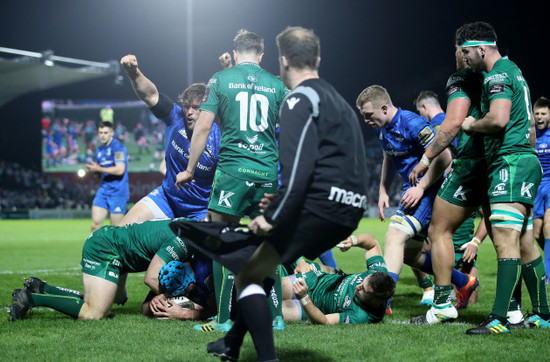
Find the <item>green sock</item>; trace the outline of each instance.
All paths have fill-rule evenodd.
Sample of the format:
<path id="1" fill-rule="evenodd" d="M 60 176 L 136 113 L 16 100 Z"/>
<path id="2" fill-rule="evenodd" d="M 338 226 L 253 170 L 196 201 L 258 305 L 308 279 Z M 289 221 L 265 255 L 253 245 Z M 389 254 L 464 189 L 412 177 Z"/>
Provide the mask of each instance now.
<path id="1" fill-rule="evenodd" d="M 34 306 L 43 306 L 51 308 L 70 316 L 74 318 L 78 318 L 79 313 L 84 303 L 84 301 L 78 297 L 73 297 L 57 295 L 43 294 L 32 293 L 32 298 Z"/>
<path id="2" fill-rule="evenodd" d="M 450 296 L 452 289 L 452 285 L 450 284 L 448 285 L 444 285 L 442 286 L 438 285 L 434 285 L 434 304 L 439 305 L 444 305 L 448 304 L 451 305 L 451 296 Z"/>
<path id="3" fill-rule="evenodd" d="M 433 283 L 430 276 L 427 277 L 423 279 L 417 279 L 418 286 L 423 289 L 431 287 L 433 287 Z"/>
<path id="4" fill-rule="evenodd" d="M 234 275 L 227 269 L 219 264 L 220 263 L 213 262 L 213 273 L 214 285 L 217 308 L 217 323 L 224 323 L 230 319 L 230 313 L 232 301 L 232 295 L 234 283 Z"/>
<path id="5" fill-rule="evenodd" d="M 548 300 L 544 276 L 545 276 L 545 268 L 542 257 L 540 257 L 531 262 L 523 265 L 522 266 L 522 274 L 530 296 L 534 313 L 539 314 L 549 314 L 550 312 L 548 304 Z"/>
<path id="6" fill-rule="evenodd" d="M 272 288 L 268 297 L 268 303 L 269 303 L 273 318 L 274 320 L 278 316 L 283 317 L 282 308 L 282 285 L 281 270 L 283 266 L 279 265 L 276 270 L 275 280 Z"/>
<path id="7" fill-rule="evenodd" d="M 497 278 L 496 293 L 495 300 L 491 314 L 505 319 L 509 307 L 510 301 L 517 283 L 521 274 L 521 262 L 519 258 L 503 258 L 498 259 Z"/>
<path id="8" fill-rule="evenodd" d="M 53 286 L 46 283 L 45 285 L 44 283 L 44 293 L 54 295 L 76 297 L 83 299 L 84 295 L 80 292 L 75 290 L 59 287 Z"/>
<path id="9" fill-rule="evenodd" d="M 508 311 L 521 311 L 522 293 L 522 278 L 521 275 L 517 283 L 510 301 Z"/>

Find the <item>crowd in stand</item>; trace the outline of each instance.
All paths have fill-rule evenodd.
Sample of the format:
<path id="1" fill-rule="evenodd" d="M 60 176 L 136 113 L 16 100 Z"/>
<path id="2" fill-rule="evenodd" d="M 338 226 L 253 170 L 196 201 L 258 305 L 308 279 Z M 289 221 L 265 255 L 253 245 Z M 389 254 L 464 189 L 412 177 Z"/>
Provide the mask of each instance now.
<path id="1" fill-rule="evenodd" d="M 45 209 L 57 208 L 70 209 L 74 209 L 89 208 L 93 197 L 89 189 L 86 185 L 70 184 L 60 179 L 38 171 L 28 169 L 16 163 L 12 163 L 0 160 L 0 212 L 12 212 L 25 211 L 36 208 Z"/>

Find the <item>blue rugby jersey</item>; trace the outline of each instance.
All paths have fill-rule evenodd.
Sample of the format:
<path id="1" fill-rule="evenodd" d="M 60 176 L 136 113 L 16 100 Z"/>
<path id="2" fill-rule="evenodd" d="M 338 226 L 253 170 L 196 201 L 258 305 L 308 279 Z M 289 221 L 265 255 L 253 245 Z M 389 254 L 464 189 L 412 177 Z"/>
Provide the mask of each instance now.
<path id="1" fill-rule="evenodd" d="M 411 186 L 408 181 L 408 177 L 413 168 L 420 160 L 424 152 L 435 136 L 435 132 L 428 120 L 420 116 L 415 113 L 398 108 L 398 111 L 389 124 L 382 128 L 376 131 L 378 138 L 383 150 L 392 158 L 397 171 L 401 176 L 404 182 L 404 189 L 406 190 Z"/>
<path id="2" fill-rule="evenodd" d="M 106 146 L 101 145 L 96 149 L 95 154 L 96 163 L 97 163 L 102 167 L 114 167 L 116 163 L 125 163 L 125 169 L 124 174 L 120 176 L 103 173 L 101 176 L 101 181 L 100 188 L 107 196 L 129 197 L 128 172 L 128 154 L 124 145 L 117 140 L 113 138 L 110 144 Z"/>
<path id="3" fill-rule="evenodd" d="M 543 170 L 543 181 L 550 181 L 550 127 L 545 130 L 541 131 L 537 130 L 536 150 Z"/>
<path id="4" fill-rule="evenodd" d="M 162 187 L 169 202 L 173 205 L 172 209 L 177 217 L 186 215 L 180 215 L 175 211 L 182 210 L 196 211 L 207 207 L 216 169 L 220 147 L 221 133 L 218 125 L 213 123 L 204 151 L 199 160 L 194 175 L 195 182 L 189 184 L 189 190 L 182 187 L 177 191 L 175 184 L 177 174 L 187 169 L 191 139 L 185 128 L 184 110 L 165 95 L 161 94 L 161 100 L 150 110 L 165 123 L 166 147 L 165 155 L 167 171 L 162 183 Z"/>

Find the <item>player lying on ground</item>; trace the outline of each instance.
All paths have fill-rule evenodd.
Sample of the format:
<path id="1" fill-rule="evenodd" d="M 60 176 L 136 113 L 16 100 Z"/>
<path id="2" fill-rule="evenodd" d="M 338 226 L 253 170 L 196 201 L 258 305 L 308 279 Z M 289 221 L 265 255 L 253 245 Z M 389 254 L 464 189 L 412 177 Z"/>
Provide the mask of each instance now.
<path id="1" fill-rule="evenodd" d="M 100 319 L 108 316 L 113 303 L 124 304 L 127 299 L 126 281 L 128 273 L 146 272 L 144 282 L 155 295 L 162 294 L 159 285 L 159 271 L 164 264 L 173 260 L 184 261 L 195 261 L 193 249 L 171 231 L 168 225 L 172 220 L 149 221 L 138 224 L 131 224 L 121 227 L 105 226 L 91 234 L 86 241 L 83 248 L 81 266 L 82 266 L 84 294 L 76 291 L 49 285 L 35 277 L 28 278 L 24 288 L 13 290 L 13 301 L 10 308 L 9 319 L 13 321 L 23 318 L 28 310 L 36 306 L 47 306 L 77 319 Z M 151 297 L 143 302 L 148 303 Z"/>
<path id="2" fill-rule="evenodd" d="M 343 323 L 347 324 L 374 323 L 380 322 L 385 314 L 386 304 L 395 291 L 395 282 L 389 274 L 378 242 L 372 234 L 365 233 L 348 238 L 338 245 L 343 251 L 355 246 L 366 250 L 365 255 L 367 271 L 348 275 L 331 274 L 315 268 L 308 272 L 288 276 L 283 278 L 283 313 L 285 320 L 307 320 L 315 324 L 332 324 Z"/>

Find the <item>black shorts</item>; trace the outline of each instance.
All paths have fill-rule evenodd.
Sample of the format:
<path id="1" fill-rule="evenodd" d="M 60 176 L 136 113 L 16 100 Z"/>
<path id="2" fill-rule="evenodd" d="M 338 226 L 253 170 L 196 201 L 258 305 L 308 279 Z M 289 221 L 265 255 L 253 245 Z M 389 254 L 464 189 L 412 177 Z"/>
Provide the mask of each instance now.
<path id="1" fill-rule="evenodd" d="M 277 227 L 267 241 L 277 250 L 284 263 L 293 262 L 300 257 L 304 256 L 309 259 L 313 260 L 326 251 L 332 248 L 341 241 L 347 238 L 354 230 L 354 229 L 334 223 L 328 220 L 321 218 L 306 210 L 302 210 L 298 217 L 292 222 L 286 225 Z"/>

